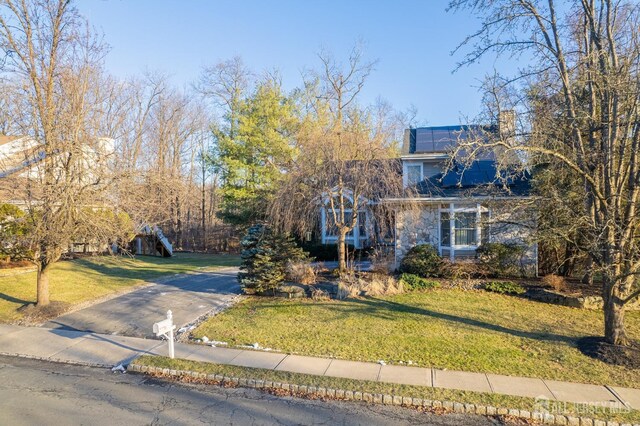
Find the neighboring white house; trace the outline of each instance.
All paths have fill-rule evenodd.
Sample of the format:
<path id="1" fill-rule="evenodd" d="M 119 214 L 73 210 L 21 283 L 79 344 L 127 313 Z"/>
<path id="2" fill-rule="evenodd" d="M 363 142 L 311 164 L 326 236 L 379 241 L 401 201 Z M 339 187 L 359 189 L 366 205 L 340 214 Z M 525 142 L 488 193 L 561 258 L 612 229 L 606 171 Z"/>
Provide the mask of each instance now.
<path id="1" fill-rule="evenodd" d="M 38 141 L 30 137 L 0 135 L 0 178 L 12 177 L 16 178 L 37 179 L 41 174 L 40 165 L 45 158 L 45 149 Z M 91 145 L 83 145 L 75 155 L 80 155 L 82 160 L 78 163 L 82 168 L 81 173 L 85 179 L 91 179 L 96 170 L 103 169 L 110 166 L 109 162 L 113 160 L 115 149 L 115 141 L 110 138 L 101 138 Z"/>
<path id="2" fill-rule="evenodd" d="M 392 206 L 395 211 L 395 222 L 394 243 L 396 266 L 411 247 L 420 244 L 430 244 L 437 248 L 440 255 L 453 261 L 474 258 L 479 245 L 489 242 L 515 243 L 528 247 L 523 260 L 531 274 L 535 274 L 537 269 L 537 245 L 530 238 L 535 227 L 535 216 L 530 212 L 514 208 L 521 200 L 530 198 L 531 183 L 529 174 L 508 177 L 497 169 L 495 158 L 490 155 L 478 159 L 470 165 L 446 167 L 452 147 L 461 141 L 486 129 L 475 126 L 454 126 L 424 127 L 406 130 L 401 155 L 403 185 L 411 195 L 404 198 L 385 199 L 377 201 Z M 373 243 L 371 236 L 371 220 L 366 213 L 347 241 L 359 248 Z M 336 239 L 327 225 L 326 210 L 321 209 L 322 243 L 333 243 Z"/>
<path id="3" fill-rule="evenodd" d="M 0 203 L 10 203 L 26 210 L 30 204 L 29 197 L 32 191 L 36 192 L 42 182 L 44 161 L 46 157 L 44 147 L 33 138 L 0 135 Z M 85 184 L 91 184 L 110 174 L 116 173 L 115 166 L 115 141 L 110 138 L 99 138 L 92 143 L 83 145 L 74 151 L 74 171 L 76 183 Z M 136 254 L 158 255 L 167 257 L 173 255 L 172 245 L 157 226 L 152 228 L 145 224 L 140 224 L 138 234 L 132 248 Z M 69 253 L 98 252 L 106 250 L 107 246 L 94 244 L 86 241 L 72 243 L 68 249 Z M 66 159 L 64 155 L 57 155 L 54 159 L 54 176 L 64 178 L 64 168 Z"/>

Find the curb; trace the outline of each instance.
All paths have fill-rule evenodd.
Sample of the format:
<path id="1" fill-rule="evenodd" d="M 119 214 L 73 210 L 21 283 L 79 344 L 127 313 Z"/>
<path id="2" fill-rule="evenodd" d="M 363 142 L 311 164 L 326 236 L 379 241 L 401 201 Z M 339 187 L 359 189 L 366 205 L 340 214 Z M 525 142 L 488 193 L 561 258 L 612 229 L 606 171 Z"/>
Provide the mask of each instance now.
<path id="1" fill-rule="evenodd" d="M 130 364 L 126 371 L 145 374 L 156 374 L 174 377 L 185 377 L 231 384 L 240 387 L 260 389 L 279 389 L 306 396 L 321 397 L 352 401 L 363 401 L 368 403 L 440 410 L 447 412 L 461 414 L 472 414 L 488 416 L 507 416 L 527 420 L 531 420 L 548 425 L 579 426 L 640 426 L 640 424 L 631 424 L 600 420 L 586 417 L 577 417 L 555 414 L 474 404 L 406 397 L 400 395 L 382 394 L 374 394 L 366 392 L 292 384 L 269 381 L 225 376 L 217 374 L 208 374 L 185 370 L 179 370 L 150 366 L 143 366 L 136 364 Z"/>
<path id="2" fill-rule="evenodd" d="M 56 363 L 90 367 L 103 368 L 111 368 L 115 365 L 111 364 L 94 363 L 83 361 L 79 361 L 63 359 L 51 358 L 43 356 L 39 356 L 23 354 L 14 353 L 0 352 L 0 356 L 14 357 Z"/>

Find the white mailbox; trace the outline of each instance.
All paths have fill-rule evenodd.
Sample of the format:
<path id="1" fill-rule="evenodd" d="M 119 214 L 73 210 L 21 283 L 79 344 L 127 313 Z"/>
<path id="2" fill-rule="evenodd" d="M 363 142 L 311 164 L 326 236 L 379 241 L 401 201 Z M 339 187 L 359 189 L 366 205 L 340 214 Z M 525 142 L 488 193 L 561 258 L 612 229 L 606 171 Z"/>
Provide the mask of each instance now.
<path id="1" fill-rule="evenodd" d="M 174 357 L 174 331 L 176 327 L 173 323 L 171 309 L 167 313 L 167 318 L 159 322 L 153 324 L 153 331 L 158 337 L 163 335 L 167 338 L 168 342 L 169 353 L 169 357 L 173 359 Z"/>
<path id="2" fill-rule="evenodd" d="M 160 336 L 166 334 L 175 329 L 175 327 L 171 319 L 166 319 L 164 320 L 153 324 L 153 332 L 157 335 L 155 336 Z"/>

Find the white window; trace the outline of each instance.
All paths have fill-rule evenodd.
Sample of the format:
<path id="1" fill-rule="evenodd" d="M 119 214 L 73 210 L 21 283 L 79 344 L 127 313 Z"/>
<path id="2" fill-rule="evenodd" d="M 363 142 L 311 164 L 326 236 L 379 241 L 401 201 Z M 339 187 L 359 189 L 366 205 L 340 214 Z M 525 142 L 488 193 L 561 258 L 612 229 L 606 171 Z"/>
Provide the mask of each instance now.
<path id="1" fill-rule="evenodd" d="M 408 164 L 405 166 L 406 176 L 406 185 L 411 186 L 415 185 L 423 180 L 423 168 L 422 164 Z"/>
<path id="2" fill-rule="evenodd" d="M 328 237 L 338 237 L 338 228 L 334 220 L 334 216 L 332 210 L 328 208 L 325 216 L 326 220 L 325 227 L 326 233 L 324 234 Z M 344 217 L 344 224 L 350 224 L 352 219 L 352 212 L 349 208 L 349 210 L 345 210 Z M 347 233 L 347 238 L 353 237 L 353 229 Z M 340 215 L 339 211 L 336 211 L 336 215 L 339 219 Z"/>
<path id="3" fill-rule="evenodd" d="M 347 233 L 347 238 L 353 238 L 356 228 L 358 232 L 358 238 L 363 239 L 368 239 L 367 218 L 367 213 L 361 210 L 358 215 L 357 225 Z M 331 209 L 326 209 L 325 218 L 325 236 L 330 238 L 338 236 L 338 228 L 334 220 L 334 217 Z M 344 224 L 350 224 L 352 220 L 353 216 L 352 210 L 345 210 L 344 217 Z M 339 216 L 339 212 L 335 213 Z"/>
<path id="4" fill-rule="evenodd" d="M 475 248 L 481 244 L 488 242 L 489 230 L 487 225 L 489 214 L 487 209 L 478 204 L 475 206 L 465 206 L 443 205 L 440 208 L 440 246 L 445 247 L 470 248 Z"/>
<path id="5" fill-rule="evenodd" d="M 357 248 L 361 248 L 369 238 L 369 230 L 372 222 L 369 218 L 369 211 L 365 206 L 367 201 L 361 198 L 359 211 L 357 213 L 357 220 L 355 226 L 346 234 L 346 239 L 349 244 L 353 244 Z M 338 217 L 338 223 L 343 223 L 340 219 L 340 212 L 336 207 L 335 216 L 329 202 L 325 200 L 325 204 L 321 209 L 321 222 L 322 240 L 323 244 L 333 244 L 337 242 L 338 238 L 338 227 L 334 218 Z M 344 215 L 344 225 L 351 225 L 353 218 L 353 205 L 351 199 L 347 199 L 345 204 Z"/>
<path id="6" fill-rule="evenodd" d="M 360 212 L 358 215 L 358 226 L 357 224 L 359 236 L 360 239 L 364 239 L 368 238 L 367 216 L 365 212 Z"/>
<path id="7" fill-rule="evenodd" d="M 454 214 L 455 218 L 455 245 L 460 246 L 473 246 L 477 245 L 476 212 L 459 212 Z"/>

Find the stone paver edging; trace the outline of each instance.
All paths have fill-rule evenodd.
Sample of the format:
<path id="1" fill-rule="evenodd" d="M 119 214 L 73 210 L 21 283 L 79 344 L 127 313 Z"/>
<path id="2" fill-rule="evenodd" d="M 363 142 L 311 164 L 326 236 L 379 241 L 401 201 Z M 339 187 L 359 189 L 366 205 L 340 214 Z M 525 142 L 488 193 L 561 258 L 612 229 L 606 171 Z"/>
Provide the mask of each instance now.
<path id="1" fill-rule="evenodd" d="M 174 377 L 188 377 L 222 384 L 229 383 L 235 386 L 259 389 L 277 389 L 287 391 L 294 395 L 310 397 L 318 397 L 351 401 L 361 401 L 369 403 L 439 410 L 461 414 L 472 414 L 490 416 L 507 416 L 527 420 L 531 420 L 550 425 L 593 426 L 633 426 L 630 424 L 608 421 L 585 417 L 577 417 L 565 415 L 492 406 L 485 405 L 415 398 L 391 394 L 374 394 L 360 391 L 319 387 L 245 378 L 232 377 L 216 374 L 208 374 L 185 370 L 179 370 L 150 366 L 145 366 L 133 363 L 126 370 L 137 373 L 150 374 Z"/>
<path id="2" fill-rule="evenodd" d="M 189 344 L 176 344 L 176 357 L 190 361 L 206 362 L 244 367 L 248 367 L 332 377 L 448 389 L 508 395 L 605 407 L 611 404 L 619 404 L 640 411 L 640 389 L 590 384 L 472 372 L 445 370 L 423 367 L 396 365 L 307 356 L 271 351 L 262 351 L 243 348 L 228 348 Z M 167 356 L 165 348 L 149 351 L 149 354 Z"/>

